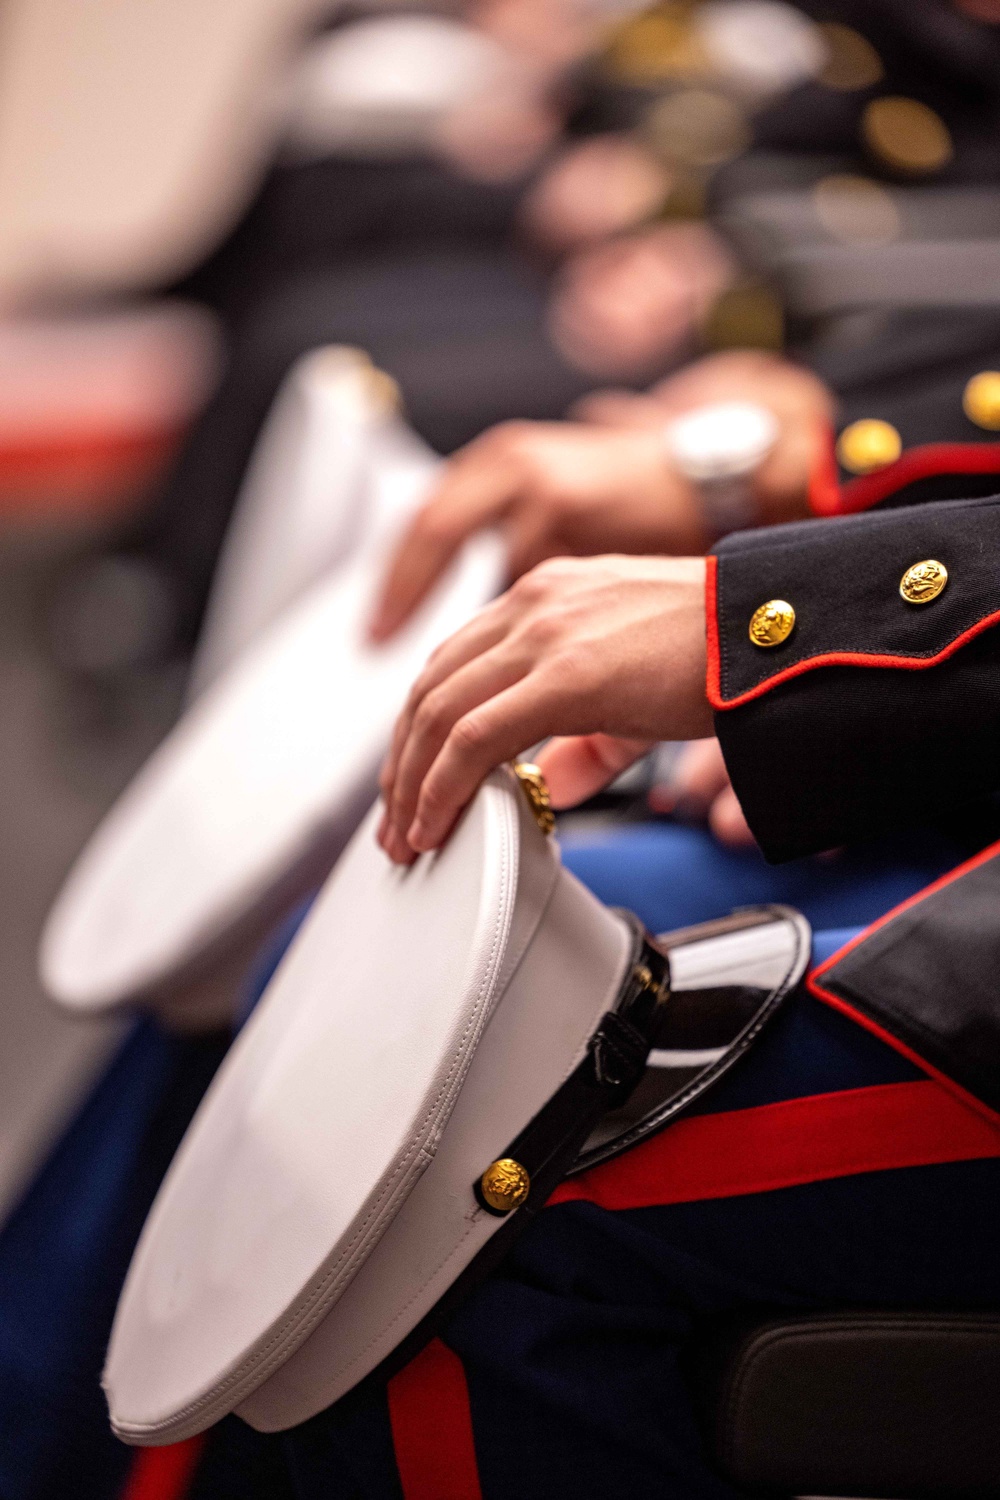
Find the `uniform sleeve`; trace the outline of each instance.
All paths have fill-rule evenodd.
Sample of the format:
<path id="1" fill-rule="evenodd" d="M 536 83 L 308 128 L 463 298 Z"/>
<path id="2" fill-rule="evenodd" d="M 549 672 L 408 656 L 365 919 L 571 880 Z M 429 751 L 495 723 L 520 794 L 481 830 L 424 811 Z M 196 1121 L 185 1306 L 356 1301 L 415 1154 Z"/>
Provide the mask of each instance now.
<path id="1" fill-rule="evenodd" d="M 717 545 L 708 567 L 708 693 L 731 779 L 752 830 L 769 860 L 782 861 L 946 814 L 1000 787 L 1000 533 L 1000 495 L 985 499 L 953 501 L 730 535 Z"/>

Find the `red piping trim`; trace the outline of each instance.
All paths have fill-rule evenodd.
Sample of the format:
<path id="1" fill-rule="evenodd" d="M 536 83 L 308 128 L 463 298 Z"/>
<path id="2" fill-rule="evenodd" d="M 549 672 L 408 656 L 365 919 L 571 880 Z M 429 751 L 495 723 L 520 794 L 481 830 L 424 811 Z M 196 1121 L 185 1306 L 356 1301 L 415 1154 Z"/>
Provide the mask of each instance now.
<path id="1" fill-rule="evenodd" d="M 120 1500 L 181 1500 L 187 1494 L 205 1445 L 206 1435 L 202 1435 L 163 1447 L 144 1449 L 137 1453 L 130 1470 Z"/>
<path id="2" fill-rule="evenodd" d="M 562 1183 L 549 1200 L 549 1205 L 585 1200 L 611 1211 L 747 1195 L 857 1174 L 965 1160 L 1000 1157 L 1000 1130 L 930 1079 L 853 1089 L 681 1120 L 610 1162 Z"/>
<path id="3" fill-rule="evenodd" d="M 949 473 L 981 473 L 997 470 L 1000 489 L 1000 443 L 932 443 L 911 448 L 892 464 L 872 474 L 860 477 L 846 484 L 840 492 L 839 514 L 847 514 L 866 510 L 914 481 Z"/>
<path id="4" fill-rule="evenodd" d="M 718 559 L 710 554 L 706 559 L 705 592 L 707 669 L 706 674 L 706 691 L 709 703 L 714 707 L 718 707 L 721 694 L 721 661 L 717 606 L 717 587 Z"/>
<path id="5" fill-rule="evenodd" d="M 388 1383 L 388 1404 L 395 1453 L 404 1500 L 482 1500 L 474 1442 L 468 1387 L 462 1362 L 440 1339 L 434 1339 Z"/>
<path id="6" fill-rule="evenodd" d="M 964 645 L 1000 621 L 1000 610 L 996 610 L 981 619 L 959 635 L 940 651 L 930 657 L 897 656 L 887 653 L 836 652 L 824 653 L 802 660 L 738 695 L 727 699 L 722 698 L 718 683 L 708 682 L 708 698 L 712 707 L 718 710 L 729 709 L 761 697 L 782 683 L 805 673 L 822 667 L 842 665 L 910 670 L 923 670 L 941 663 L 957 653 Z"/>
<path id="7" fill-rule="evenodd" d="M 920 1068 L 961 1101 L 966 1107 L 974 1110 L 994 1124 L 1000 1123 L 1000 1115 L 979 1099 L 923 1058 L 907 1044 L 877 1022 L 821 984 L 821 979 L 851 951 L 879 929 L 924 900 L 966 874 L 1000 855 L 1000 840 L 964 862 L 905 900 L 857 934 L 813 971 L 808 977 L 807 986 L 816 998 L 853 1020 Z"/>
<path id="8" fill-rule="evenodd" d="M 810 978 L 807 982 L 807 986 L 813 995 L 831 1008 L 836 1010 L 922 1069 L 929 1077 L 958 1100 L 966 1108 L 974 1111 L 995 1126 L 1000 1126 L 1000 1116 L 981 1101 L 923 1058 L 909 1046 L 866 1014 L 830 991 L 816 983 Z"/>

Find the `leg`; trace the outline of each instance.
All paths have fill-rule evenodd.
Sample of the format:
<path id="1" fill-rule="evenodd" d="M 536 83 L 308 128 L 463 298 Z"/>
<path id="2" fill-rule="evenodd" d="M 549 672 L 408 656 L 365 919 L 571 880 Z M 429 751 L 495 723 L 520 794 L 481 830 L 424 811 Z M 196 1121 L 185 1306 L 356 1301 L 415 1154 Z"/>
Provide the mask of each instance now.
<path id="1" fill-rule="evenodd" d="M 737 906 L 765 902 L 786 902 L 803 912 L 815 929 L 865 925 L 957 864 L 968 852 L 944 834 L 910 840 L 903 837 L 776 866 L 767 864 L 757 849 L 735 850 L 724 847 L 707 830 L 667 821 L 608 829 L 592 835 L 576 834 L 562 842 L 563 863 L 606 904 L 630 907 L 653 932 L 664 932 L 725 914 Z"/>

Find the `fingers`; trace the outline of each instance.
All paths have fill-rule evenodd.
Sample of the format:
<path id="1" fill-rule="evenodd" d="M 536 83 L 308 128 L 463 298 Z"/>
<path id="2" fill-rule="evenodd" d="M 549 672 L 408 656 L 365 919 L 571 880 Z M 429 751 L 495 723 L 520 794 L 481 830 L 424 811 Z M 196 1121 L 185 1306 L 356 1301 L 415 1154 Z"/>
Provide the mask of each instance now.
<path id="1" fill-rule="evenodd" d="M 562 544 L 553 526 L 553 518 L 547 506 L 520 507 L 511 518 L 506 538 L 508 577 L 513 581 L 552 556 L 571 552 L 571 548 Z"/>
<path id="2" fill-rule="evenodd" d="M 535 671 L 458 720 L 423 780 L 413 820 L 406 834 L 408 846 L 420 853 L 440 846 L 451 831 L 460 814 L 488 773 L 546 735 L 553 718 L 553 685 L 549 674 Z"/>
<path id="3" fill-rule="evenodd" d="M 731 785 L 727 785 L 714 800 L 709 815 L 709 824 L 712 831 L 721 843 L 734 848 L 747 848 L 754 847 L 756 842 L 734 791 Z"/>
<path id="4" fill-rule="evenodd" d="M 689 742 L 681 751 L 668 784 L 656 786 L 652 803 L 657 811 L 674 811 L 681 817 L 700 820 L 706 818 L 716 796 L 728 784 L 728 775 L 718 742 L 714 737 Z"/>
<path id="5" fill-rule="evenodd" d="M 403 709 L 396 723 L 390 748 L 380 775 L 380 786 L 384 794 L 390 794 L 397 770 L 399 754 L 408 737 L 414 716 L 426 696 L 453 673 L 497 644 L 506 633 L 508 626 L 509 598 L 502 596 L 476 614 L 470 622 L 435 650 L 411 689 Z"/>
<path id="6" fill-rule="evenodd" d="M 553 806 L 559 808 L 574 806 L 599 792 L 652 747 L 652 741 L 619 738 L 603 734 L 554 739 L 537 755 L 537 762 L 547 781 Z"/>
<path id="7" fill-rule="evenodd" d="M 507 647 L 500 647 L 477 657 L 423 697 L 411 718 L 409 728 L 398 750 L 394 777 L 386 792 L 386 820 L 382 845 L 394 857 L 405 858 L 409 852 L 407 836 L 416 814 L 421 790 L 428 772 L 448 739 L 464 716 L 493 699 L 522 678 L 529 666 Z"/>
<path id="8" fill-rule="evenodd" d="M 472 445 L 448 464 L 435 494 L 414 519 L 398 544 L 380 589 L 369 627 L 370 640 L 383 642 L 399 630 L 431 590 L 466 539 L 480 529 L 503 516 L 518 487 L 518 471 L 512 452 L 502 450 L 501 443 L 481 441 Z"/>

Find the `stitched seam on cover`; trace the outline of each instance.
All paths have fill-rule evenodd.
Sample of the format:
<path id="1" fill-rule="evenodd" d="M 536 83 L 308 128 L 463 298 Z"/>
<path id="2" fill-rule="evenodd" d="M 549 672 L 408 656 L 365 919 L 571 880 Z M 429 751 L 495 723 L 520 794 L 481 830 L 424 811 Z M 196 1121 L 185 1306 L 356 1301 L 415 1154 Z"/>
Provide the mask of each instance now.
<path id="1" fill-rule="evenodd" d="M 458 1253 L 484 1217 L 484 1211 L 476 1208 L 461 1239 L 444 1257 L 416 1290 L 392 1320 L 375 1335 L 370 1340 L 354 1359 L 338 1367 L 333 1373 L 334 1377 L 362 1361 L 373 1345 L 398 1323 L 440 1273 Z M 554 1093 L 566 1082 L 587 1054 L 590 1039 L 589 1035 L 565 1069 Z M 626 976 L 622 976 L 615 993 L 620 993 Z M 497 1218 L 494 1233 L 503 1225 Z M 606 1000 L 602 1008 L 607 1009 Z"/>
<path id="2" fill-rule="evenodd" d="M 198 1418 L 229 1407 L 229 1398 L 252 1369 L 255 1382 L 243 1395 L 250 1394 L 284 1361 L 281 1343 L 288 1331 L 306 1325 L 299 1347 L 314 1329 L 330 1306 L 329 1295 L 336 1291 L 341 1278 L 350 1271 L 354 1261 L 345 1262 L 377 1215 L 395 1199 L 390 1198 L 395 1180 L 409 1165 L 414 1156 L 426 1155 L 429 1163 L 434 1154 L 425 1151 L 425 1140 L 440 1112 L 442 1098 L 461 1062 L 469 1032 L 482 1015 L 484 996 L 489 994 L 495 975 L 495 957 L 503 925 L 503 910 L 498 908 L 486 974 L 481 981 L 474 1011 L 467 1021 L 449 1069 L 421 1123 L 421 1137 L 398 1164 L 372 1206 L 335 1263 L 327 1269 L 307 1295 L 297 1302 L 256 1353 L 267 1356 L 256 1362 L 252 1351 L 206 1396 L 192 1401 L 178 1411 L 169 1422 L 127 1424 L 120 1430 L 137 1433 L 161 1431 L 166 1424 L 174 1428 L 187 1417 Z M 501 886 L 509 874 L 511 865 L 511 823 L 504 818 L 501 847 Z"/>

